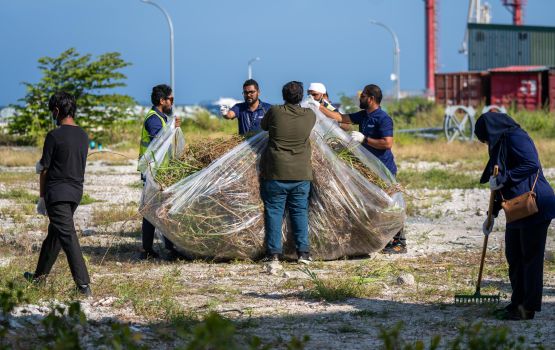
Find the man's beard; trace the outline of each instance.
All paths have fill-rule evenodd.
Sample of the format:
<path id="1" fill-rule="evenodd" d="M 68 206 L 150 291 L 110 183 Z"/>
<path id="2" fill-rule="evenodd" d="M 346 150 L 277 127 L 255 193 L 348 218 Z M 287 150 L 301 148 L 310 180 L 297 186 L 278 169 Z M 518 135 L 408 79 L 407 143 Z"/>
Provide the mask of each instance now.
<path id="1" fill-rule="evenodd" d="M 361 109 L 365 110 L 369 108 L 369 106 L 368 101 L 359 101 L 359 105 L 360 109 Z"/>
<path id="2" fill-rule="evenodd" d="M 256 98 L 245 98 L 245 102 L 249 105 L 251 105 L 255 104 L 258 100 L 258 98 L 254 99 Z"/>
<path id="3" fill-rule="evenodd" d="M 163 113 L 169 116 L 170 115 L 171 115 L 173 111 L 173 107 L 169 106 L 171 107 L 163 107 L 162 110 Z"/>

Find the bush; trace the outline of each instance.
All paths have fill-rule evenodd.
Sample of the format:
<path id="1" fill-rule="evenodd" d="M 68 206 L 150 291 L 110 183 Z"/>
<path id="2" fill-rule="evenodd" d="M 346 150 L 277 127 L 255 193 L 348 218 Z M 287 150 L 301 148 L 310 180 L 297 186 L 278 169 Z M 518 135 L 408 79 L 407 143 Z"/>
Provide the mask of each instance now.
<path id="1" fill-rule="evenodd" d="M 212 132 L 210 133 L 221 132 L 228 134 L 237 134 L 237 120 L 229 120 L 213 116 L 210 112 L 204 109 L 200 109 L 192 114 L 192 115 L 182 120 L 182 128 L 187 138 L 187 133 Z"/>
<path id="2" fill-rule="evenodd" d="M 555 115 L 545 110 L 529 111 L 522 110 L 520 111 L 509 111 L 508 114 L 514 118 L 521 126 L 525 130 L 533 137 L 542 137 L 551 138 L 555 137 Z"/>
<path id="3" fill-rule="evenodd" d="M 446 341 L 442 348 L 452 350 L 522 350 L 543 349 L 543 346 L 527 346 L 525 337 L 521 336 L 514 336 L 508 327 L 504 326 L 485 326 L 480 322 L 473 324 L 460 326 L 458 334 L 453 339 Z M 392 328 L 381 328 L 379 337 L 383 342 L 383 350 L 422 350 L 426 349 L 424 341 L 420 340 L 413 343 L 409 343 L 402 340 L 401 331 L 404 323 L 400 322 Z M 440 348 L 441 336 L 437 335 L 431 338 L 428 349 L 433 350 Z"/>

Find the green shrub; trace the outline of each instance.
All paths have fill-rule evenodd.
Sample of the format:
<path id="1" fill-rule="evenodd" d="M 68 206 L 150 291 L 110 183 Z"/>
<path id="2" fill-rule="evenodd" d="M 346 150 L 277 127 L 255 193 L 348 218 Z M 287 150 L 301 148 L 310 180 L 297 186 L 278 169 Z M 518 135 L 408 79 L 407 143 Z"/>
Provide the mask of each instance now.
<path id="1" fill-rule="evenodd" d="M 483 187 L 479 182 L 479 176 L 474 176 L 468 173 L 439 169 L 431 169 L 426 171 L 406 170 L 402 170 L 398 173 L 397 180 L 407 188 L 415 189 L 416 188 L 439 189 L 469 189 Z"/>
<path id="2" fill-rule="evenodd" d="M 188 132 L 197 132 L 201 131 L 218 132 L 224 132 L 228 134 L 232 134 L 237 132 L 237 122 L 234 120 L 229 120 L 221 118 L 216 117 L 211 115 L 209 111 L 203 109 L 198 111 L 188 118 L 184 118 L 182 122 L 182 129 L 184 130 L 186 138 Z"/>
<path id="3" fill-rule="evenodd" d="M 509 111 L 509 113 L 521 126 L 525 130 L 534 138 L 537 137 L 542 137 L 551 138 L 555 137 L 555 115 L 545 110 L 530 111 L 522 110 L 520 111 Z"/>
<path id="4" fill-rule="evenodd" d="M 525 336 L 514 336 L 508 327 L 504 326 L 485 326 L 480 322 L 473 324 L 460 326 L 458 334 L 453 339 L 446 341 L 442 348 L 453 350 L 522 350 L 543 349 L 542 345 L 534 346 L 527 346 Z M 402 340 L 401 331 L 404 323 L 400 322 L 395 326 L 390 328 L 381 328 L 379 337 L 383 342 L 383 350 L 422 350 L 426 349 L 433 350 L 438 349 L 441 343 L 441 336 L 437 335 L 432 337 L 427 348 L 424 341 L 421 340 L 411 343 L 406 342 Z"/>

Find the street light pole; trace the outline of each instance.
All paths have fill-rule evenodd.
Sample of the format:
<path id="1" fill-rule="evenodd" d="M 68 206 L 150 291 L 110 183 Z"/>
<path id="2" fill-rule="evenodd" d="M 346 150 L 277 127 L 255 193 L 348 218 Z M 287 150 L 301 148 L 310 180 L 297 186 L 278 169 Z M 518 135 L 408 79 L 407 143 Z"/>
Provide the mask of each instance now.
<path id="1" fill-rule="evenodd" d="M 174 69 L 174 33 L 173 24 L 168 12 L 158 4 L 151 0 L 141 0 L 143 3 L 150 4 L 158 8 L 165 16 L 167 20 L 169 26 L 170 34 L 170 84 L 175 97 L 175 92 Z"/>
<path id="2" fill-rule="evenodd" d="M 248 79 L 252 79 L 252 64 L 256 61 L 260 61 L 260 57 L 256 57 L 251 59 L 248 61 Z"/>
<path id="3" fill-rule="evenodd" d="M 370 20 L 370 23 L 380 26 L 384 28 L 392 35 L 394 42 L 394 76 L 392 76 L 392 80 L 395 80 L 396 86 L 395 90 L 396 100 L 399 100 L 401 96 L 400 81 L 400 51 L 398 38 L 394 31 L 388 26 L 380 22 L 374 20 Z"/>

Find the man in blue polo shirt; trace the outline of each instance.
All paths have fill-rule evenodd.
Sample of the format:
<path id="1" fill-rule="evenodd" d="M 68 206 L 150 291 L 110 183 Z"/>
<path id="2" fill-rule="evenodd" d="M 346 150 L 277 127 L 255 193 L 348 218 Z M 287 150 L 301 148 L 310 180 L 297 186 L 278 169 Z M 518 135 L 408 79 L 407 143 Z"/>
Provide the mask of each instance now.
<path id="1" fill-rule="evenodd" d="M 389 115 L 381 109 L 380 105 L 382 98 L 382 91 L 377 85 L 372 84 L 365 86 L 360 96 L 359 100 L 361 111 L 352 114 L 344 115 L 338 112 L 331 111 L 320 104 L 316 104 L 321 112 L 326 116 L 341 123 L 348 124 L 359 124 L 359 131 L 352 131 L 351 136 L 355 141 L 359 142 L 385 165 L 395 177 L 397 173 L 397 167 L 391 150 L 393 143 L 393 121 Z M 406 240 L 402 229 L 383 250 L 384 253 L 393 254 L 406 253 Z M 318 101 L 310 101 L 313 103 Z"/>
<path id="2" fill-rule="evenodd" d="M 243 83 L 243 94 L 245 102 L 235 104 L 231 109 L 227 106 L 223 105 L 220 108 L 220 114 L 227 119 L 233 119 L 237 118 L 239 134 L 242 135 L 252 132 L 257 132 L 261 130 L 260 122 L 271 106 L 270 104 L 263 102 L 259 100 L 259 84 L 253 79 L 249 79 Z"/>

